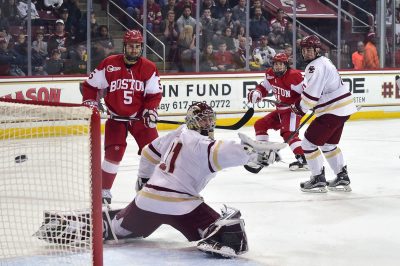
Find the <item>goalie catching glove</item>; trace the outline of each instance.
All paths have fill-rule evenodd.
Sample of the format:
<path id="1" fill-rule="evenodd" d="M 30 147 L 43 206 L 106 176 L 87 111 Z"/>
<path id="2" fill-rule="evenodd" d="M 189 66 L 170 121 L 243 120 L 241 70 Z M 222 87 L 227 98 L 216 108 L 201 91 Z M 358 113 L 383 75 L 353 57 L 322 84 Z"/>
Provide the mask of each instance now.
<path id="1" fill-rule="evenodd" d="M 144 125 L 148 128 L 155 128 L 157 124 L 158 116 L 158 114 L 156 110 L 152 109 L 144 109 L 143 112 L 142 116 L 144 121 Z"/>

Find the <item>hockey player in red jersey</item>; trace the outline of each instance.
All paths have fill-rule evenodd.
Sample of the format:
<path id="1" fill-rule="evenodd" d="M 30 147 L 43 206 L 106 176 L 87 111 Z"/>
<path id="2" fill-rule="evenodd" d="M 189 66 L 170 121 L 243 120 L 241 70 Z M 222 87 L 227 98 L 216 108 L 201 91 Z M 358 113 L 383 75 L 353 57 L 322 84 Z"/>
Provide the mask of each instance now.
<path id="1" fill-rule="evenodd" d="M 300 43 L 303 58 L 308 64 L 305 70 L 304 89 L 299 100 L 291 106 L 292 110 L 301 115 L 312 109 L 315 111 L 316 119 L 311 122 L 306 131 L 301 145 L 303 149 L 311 171 L 311 179 L 300 184 L 301 190 L 305 192 L 327 192 L 326 187 L 331 190 L 351 191 L 347 168 L 340 148 L 337 146 L 340 140 L 345 123 L 351 115 L 357 111 L 352 95 L 349 90 L 348 86 L 344 84 L 336 68 L 330 60 L 320 54 L 321 46 L 320 40 L 316 35 L 311 35 L 304 38 Z M 326 182 L 324 166 L 323 167 L 324 156 L 336 176 L 333 180 Z"/>
<path id="2" fill-rule="evenodd" d="M 287 55 L 283 53 L 278 53 L 273 58 L 273 67 L 266 70 L 264 81 L 259 84 L 255 90 L 251 90 L 248 94 L 248 101 L 254 104 L 258 102 L 263 98 L 267 96 L 268 92 L 272 91 L 277 101 L 281 103 L 276 105 L 276 110 L 256 121 L 254 126 L 256 134 L 256 139 L 262 141 L 269 141 L 268 129 L 280 130 L 280 134 L 289 145 L 296 158 L 295 162 L 289 164 L 289 170 L 308 169 L 307 163 L 301 145 L 301 141 L 296 133 L 290 140 L 289 137 L 296 129 L 299 125 L 302 116 L 298 115 L 291 111 L 290 106 L 299 99 L 302 91 L 302 83 L 303 79 L 300 71 L 294 69 L 290 69 Z"/>
<path id="3" fill-rule="evenodd" d="M 110 190 L 117 173 L 119 165 L 123 157 L 127 144 L 126 140 L 128 131 L 134 137 L 139 147 L 139 155 L 143 147 L 159 136 L 156 127 L 156 122 L 158 117 L 157 110 L 162 97 L 162 91 L 158 71 L 154 63 L 142 57 L 143 45 L 143 39 L 141 33 L 136 30 L 130 30 L 125 33 L 123 41 L 123 54 L 112 55 L 104 59 L 83 84 L 83 105 L 98 107 L 97 106 L 100 93 L 104 95 L 105 104 L 110 118 L 106 121 L 105 128 L 104 150 L 105 152 L 102 168 L 103 199 L 111 204 L 111 194 Z"/>

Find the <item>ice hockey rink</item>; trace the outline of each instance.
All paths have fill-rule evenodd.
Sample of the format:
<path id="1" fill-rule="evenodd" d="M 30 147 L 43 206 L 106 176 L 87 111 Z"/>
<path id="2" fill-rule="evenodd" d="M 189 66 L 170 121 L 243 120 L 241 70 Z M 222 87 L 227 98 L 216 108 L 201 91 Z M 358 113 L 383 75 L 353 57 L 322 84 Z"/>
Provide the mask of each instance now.
<path id="1" fill-rule="evenodd" d="M 218 211 L 225 204 L 239 209 L 245 221 L 249 247 L 249 252 L 235 259 L 217 259 L 198 251 L 195 247 L 196 243 L 190 243 L 178 232 L 167 226 L 162 226 L 150 237 L 123 244 L 104 245 L 104 265 L 113 266 L 136 265 L 191 265 L 247 265 L 274 265 L 278 266 L 291 265 L 317 266 L 360 265 L 399 265 L 400 253 L 400 119 L 396 120 L 381 120 L 351 121 L 346 124 L 340 146 L 347 162 L 353 191 L 349 193 L 339 192 L 329 192 L 325 194 L 310 194 L 299 191 L 299 183 L 309 178 L 309 171 L 292 172 L 288 170 L 288 163 L 292 162 L 294 157 L 288 147 L 281 151 L 284 163 L 277 163 L 264 169 L 258 174 L 249 173 L 242 167 L 226 169 L 220 172 L 202 192 L 205 201 Z M 139 159 L 135 142 L 130 136 L 127 151 L 112 191 L 113 195 L 112 208 L 125 207 L 135 196 L 134 188 Z M 6 265 L 56 265 L 43 258 L 25 258 Z M 237 139 L 237 131 L 216 130 L 216 139 Z M 254 138 L 253 127 L 244 127 L 240 131 Z M 277 133 L 271 133 L 271 141 L 282 141 Z M 334 176 L 328 167 L 326 173 L 328 180 Z M 167 131 L 160 131 L 162 136 Z"/>
<path id="2" fill-rule="evenodd" d="M 309 171 L 289 172 L 287 163 L 292 162 L 293 156 L 288 147 L 281 151 L 285 163 L 277 163 L 266 168 L 256 175 L 248 172 L 242 167 L 226 169 L 219 173 L 201 193 L 209 205 L 218 210 L 225 204 L 240 209 L 245 222 L 249 246 L 249 252 L 235 259 L 216 259 L 196 250 L 195 243 L 190 243 L 178 232 L 167 226 L 163 226 L 147 239 L 141 239 L 132 243 L 115 246 L 106 245 L 104 251 L 104 265 L 111 265 L 280 265 L 320 265 L 363 265 L 399 265 L 400 256 L 400 120 L 381 120 L 351 121 L 346 124 L 340 146 L 347 162 L 353 191 L 349 193 L 341 192 L 330 192 L 323 194 L 300 192 L 299 183 L 309 178 Z M 129 146 L 113 189 L 113 207 L 125 206 L 135 195 L 134 188 L 139 157 L 135 154 L 137 150 L 135 142 L 130 138 Z M 216 139 L 237 139 L 237 131 L 216 130 Z M 254 137 L 253 127 L 244 127 L 239 131 Z M 271 135 L 272 141 L 281 141 L 280 136 L 276 133 Z M 328 179 L 332 179 L 333 175 L 328 166 L 326 173 Z"/>

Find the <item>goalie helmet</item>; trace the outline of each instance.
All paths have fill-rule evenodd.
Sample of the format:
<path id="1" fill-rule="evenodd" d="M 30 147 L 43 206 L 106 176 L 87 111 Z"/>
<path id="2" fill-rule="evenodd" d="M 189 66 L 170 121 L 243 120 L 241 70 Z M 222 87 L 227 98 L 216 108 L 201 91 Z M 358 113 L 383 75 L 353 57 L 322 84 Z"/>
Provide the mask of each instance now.
<path id="1" fill-rule="evenodd" d="M 284 53 L 278 53 L 273 57 L 272 62 L 273 60 L 273 65 L 272 69 L 275 75 L 275 76 L 280 77 L 284 75 L 289 67 L 289 60 L 286 54 Z M 283 64 L 278 64 L 281 63 Z"/>
<path id="2" fill-rule="evenodd" d="M 142 56 L 143 48 L 143 38 L 141 32 L 137 30 L 128 30 L 125 34 L 123 40 L 123 42 L 124 62 L 129 65 L 135 64 L 139 58 L 140 57 Z M 137 51 L 138 49 L 134 47 L 138 44 L 140 45 L 140 49 L 141 50 Z"/>
<path id="3" fill-rule="evenodd" d="M 216 115 L 212 108 L 203 102 L 196 102 L 189 106 L 185 120 L 186 124 L 189 129 L 194 130 L 198 132 L 202 135 L 207 136 L 213 139 L 213 134 L 215 126 Z"/>

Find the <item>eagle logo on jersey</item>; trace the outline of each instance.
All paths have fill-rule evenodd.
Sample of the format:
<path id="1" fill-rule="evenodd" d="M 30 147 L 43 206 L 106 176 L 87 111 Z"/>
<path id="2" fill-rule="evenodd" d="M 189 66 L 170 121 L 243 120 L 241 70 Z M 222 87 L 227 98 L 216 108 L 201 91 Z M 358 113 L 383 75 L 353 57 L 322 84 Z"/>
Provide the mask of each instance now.
<path id="1" fill-rule="evenodd" d="M 310 66 L 309 69 L 309 73 L 313 73 L 315 71 L 315 67 L 314 66 Z"/>

